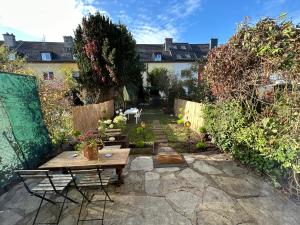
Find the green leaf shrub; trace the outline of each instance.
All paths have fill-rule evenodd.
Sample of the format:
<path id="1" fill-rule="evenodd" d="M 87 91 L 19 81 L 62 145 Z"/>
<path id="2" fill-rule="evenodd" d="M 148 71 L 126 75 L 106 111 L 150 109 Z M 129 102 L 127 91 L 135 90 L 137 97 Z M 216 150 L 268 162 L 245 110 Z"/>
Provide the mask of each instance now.
<path id="1" fill-rule="evenodd" d="M 198 143 L 197 141 L 196 148 L 199 150 L 204 150 L 207 146 L 205 142 L 201 141 L 199 141 Z"/>

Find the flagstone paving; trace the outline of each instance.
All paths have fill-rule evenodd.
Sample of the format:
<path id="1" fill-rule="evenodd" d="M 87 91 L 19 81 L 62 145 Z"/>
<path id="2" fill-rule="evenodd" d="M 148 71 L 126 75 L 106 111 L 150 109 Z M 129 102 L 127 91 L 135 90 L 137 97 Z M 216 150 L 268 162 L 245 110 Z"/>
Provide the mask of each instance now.
<path id="1" fill-rule="evenodd" d="M 152 158 L 143 156 L 131 158 L 124 172 L 124 184 L 119 187 L 111 186 L 109 191 L 115 203 L 107 203 L 106 207 L 104 225 L 111 225 L 221 225 L 300 225 L 300 207 L 288 199 L 280 192 L 254 174 L 230 159 L 228 155 L 215 153 L 208 155 L 198 155 L 186 154 L 185 158 L 188 163 L 188 168 L 153 168 Z M 8 192 L 0 196 L 0 225 L 24 225 L 30 224 L 38 206 L 39 200 L 27 193 L 22 184 L 18 184 Z M 61 220 L 59 224 L 64 225 L 76 224 L 79 206 L 69 202 L 65 207 Z M 39 222 L 54 221 L 58 214 L 57 207 L 48 203 L 43 205 Z M 103 206 L 101 202 L 84 206 L 83 216 L 88 218 L 101 215 Z M 77 191 L 72 189 L 68 195 L 80 201 L 80 196 Z M 102 196 L 95 192 L 92 200 L 99 200 Z M 84 224 L 99 224 L 98 220 Z"/>

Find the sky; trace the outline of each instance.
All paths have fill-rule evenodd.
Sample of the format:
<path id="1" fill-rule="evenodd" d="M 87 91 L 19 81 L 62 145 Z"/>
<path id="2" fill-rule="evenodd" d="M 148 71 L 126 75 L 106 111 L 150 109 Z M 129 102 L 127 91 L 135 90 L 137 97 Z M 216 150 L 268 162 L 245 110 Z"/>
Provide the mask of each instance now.
<path id="1" fill-rule="evenodd" d="M 218 38 L 220 43 L 226 43 L 229 38 L 235 33 L 237 25 L 247 17 L 250 17 L 250 22 L 254 23 L 264 16 L 277 17 L 282 13 L 288 13 L 288 18 L 293 20 L 295 24 L 300 23 L 300 0 L 0 0 L 0 30 L 1 34 L 8 32 L 15 34 L 17 40 L 30 41 L 63 41 L 62 35 L 70 35 L 74 36 L 74 31 L 84 16 L 98 11 L 103 14 L 111 18 L 113 22 L 118 23 L 120 22 L 126 25 L 138 43 L 163 43 L 165 37 L 172 37 L 175 42 L 204 43 L 208 43 L 211 38 Z"/>

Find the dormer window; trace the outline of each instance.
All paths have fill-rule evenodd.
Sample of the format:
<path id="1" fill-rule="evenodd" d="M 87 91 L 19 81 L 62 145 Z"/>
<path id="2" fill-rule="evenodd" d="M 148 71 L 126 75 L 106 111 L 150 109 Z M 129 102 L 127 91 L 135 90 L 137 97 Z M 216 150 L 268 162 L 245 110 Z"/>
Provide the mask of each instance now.
<path id="1" fill-rule="evenodd" d="M 185 54 L 185 57 L 189 59 L 191 58 L 191 55 L 189 54 Z"/>
<path id="2" fill-rule="evenodd" d="M 156 61 L 161 61 L 162 59 L 162 57 L 161 53 L 153 53 L 153 60 Z"/>
<path id="3" fill-rule="evenodd" d="M 43 61 L 51 61 L 52 59 L 51 57 L 51 53 L 49 52 L 45 52 L 41 53 L 42 62 Z"/>
<path id="4" fill-rule="evenodd" d="M 14 53 L 9 53 L 8 58 L 9 61 L 14 61 L 16 58 L 16 54 Z"/>
<path id="5" fill-rule="evenodd" d="M 184 49 L 185 51 L 186 47 L 185 45 L 181 45 L 181 49 Z"/>

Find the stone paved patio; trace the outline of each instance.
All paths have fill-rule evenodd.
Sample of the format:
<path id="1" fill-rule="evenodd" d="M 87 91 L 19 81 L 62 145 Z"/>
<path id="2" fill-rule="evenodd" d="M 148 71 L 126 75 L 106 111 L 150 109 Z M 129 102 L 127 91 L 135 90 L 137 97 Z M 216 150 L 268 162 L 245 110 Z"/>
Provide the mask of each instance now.
<path id="1" fill-rule="evenodd" d="M 254 174 L 230 159 L 224 154 L 213 154 L 209 156 L 188 154 L 184 157 L 189 164 L 189 168 L 164 168 L 154 169 L 151 157 L 147 156 L 132 158 L 125 171 L 125 184 L 119 187 L 111 187 L 111 195 L 115 202 L 107 204 L 104 224 L 111 225 L 168 225 L 277 225 L 300 225 L 300 207 L 295 204 Z M 29 196 L 21 183 L 0 197 L 0 225 L 16 225 L 30 224 L 39 202 L 37 198 Z M 67 204 L 63 213 L 60 224 L 67 225 L 76 223 L 79 207 L 74 204 Z M 41 217 L 43 222 L 56 220 L 57 212 L 57 207 L 46 203 L 42 208 Z M 83 216 L 91 217 L 100 214 L 103 207 L 98 203 L 85 207 Z M 74 190 L 70 190 L 70 196 L 79 200 L 81 196 Z M 96 194 L 94 200 L 103 197 Z M 86 224 L 100 224 L 91 222 Z"/>

